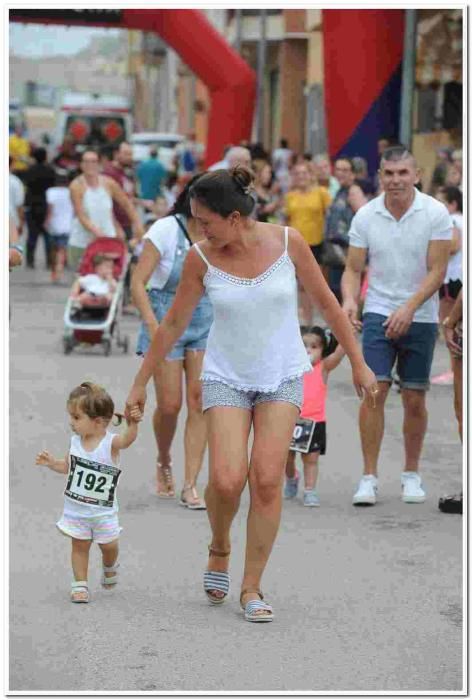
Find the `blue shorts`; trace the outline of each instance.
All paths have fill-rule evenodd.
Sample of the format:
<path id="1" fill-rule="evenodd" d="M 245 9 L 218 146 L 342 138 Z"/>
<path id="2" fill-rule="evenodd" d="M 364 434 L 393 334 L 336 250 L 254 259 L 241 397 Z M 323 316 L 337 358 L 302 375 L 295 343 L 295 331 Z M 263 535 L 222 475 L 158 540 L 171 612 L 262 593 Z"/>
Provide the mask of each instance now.
<path id="1" fill-rule="evenodd" d="M 165 359 L 170 360 L 184 360 L 186 351 L 205 351 L 209 332 L 213 319 L 212 307 L 207 297 L 200 301 L 193 314 L 190 324 L 175 344 Z M 175 295 L 161 290 L 152 289 L 148 291 L 149 300 L 157 320 L 161 322 L 174 301 Z M 136 350 L 137 355 L 145 355 L 150 345 L 150 340 L 147 326 L 142 322 L 139 332 Z"/>
<path id="2" fill-rule="evenodd" d="M 364 358 L 367 364 L 375 374 L 378 381 L 393 382 L 391 373 L 396 360 L 401 388 L 425 391 L 429 389 L 429 380 L 434 350 L 439 326 L 435 323 L 429 323 L 413 322 L 406 334 L 395 340 L 386 338 L 383 324 L 388 317 L 380 314 L 367 312 L 363 317 L 363 331 L 362 342 Z"/>
<path id="3" fill-rule="evenodd" d="M 52 245 L 55 249 L 60 249 L 67 248 L 69 238 L 69 234 L 55 234 L 50 236 L 50 240 Z"/>

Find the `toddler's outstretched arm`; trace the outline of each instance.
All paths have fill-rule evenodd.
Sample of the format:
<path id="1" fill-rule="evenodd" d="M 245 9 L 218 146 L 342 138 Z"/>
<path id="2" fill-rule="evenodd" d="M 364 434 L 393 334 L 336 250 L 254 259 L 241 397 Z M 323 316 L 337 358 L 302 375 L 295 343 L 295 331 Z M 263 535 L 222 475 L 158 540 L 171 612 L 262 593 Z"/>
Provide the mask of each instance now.
<path id="1" fill-rule="evenodd" d="M 68 453 L 64 459 L 56 459 L 48 450 L 42 450 L 36 457 L 35 461 L 36 465 L 45 466 L 52 470 L 63 474 L 67 474 L 69 469 L 69 455 Z"/>
<path id="2" fill-rule="evenodd" d="M 327 357 L 323 360 L 323 368 L 326 372 L 330 372 L 336 368 L 340 364 L 346 353 L 343 347 L 338 344 L 334 352 Z"/>
<path id="3" fill-rule="evenodd" d="M 136 439 L 138 432 L 138 424 L 142 419 L 142 413 L 136 405 L 130 412 L 129 416 L 126 420 L 127 424 L 125 430 L 120 434 L 114 436 L 112 443 L 112 451 L 117 452 L 122 449 L 125 449 L 131 445 Z"/>

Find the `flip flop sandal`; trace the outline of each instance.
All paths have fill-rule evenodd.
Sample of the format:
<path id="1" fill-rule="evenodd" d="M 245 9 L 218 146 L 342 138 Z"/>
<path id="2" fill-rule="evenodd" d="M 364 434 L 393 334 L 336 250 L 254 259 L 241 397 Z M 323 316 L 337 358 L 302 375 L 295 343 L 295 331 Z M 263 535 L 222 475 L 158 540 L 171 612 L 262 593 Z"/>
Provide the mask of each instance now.
<path id="1" fill-rule="evenodd" d="M 206 510 L 206 506 L 201 500 L 195 487 L 189 485 L 185 485 L 182 489 L 179 504 L 180 505 L 187 508 L 191 510 Z M 184 494 L 190 491 L 193 501 L 185 500 Z"/>
<path id="2" fill-rule="evenodd" d="M 175 498 L 175 491 L 172 473 L 172 461 L 168 465 L 164 465 L 157 460 L 157 495 L 161 498 Z"/>
<path id="3" fill-rule="evenodd" d="M 228 572 L 219 572 L 206 570 L 204 574 L 203 587 L 208 600 L 212 605 L 219 605 L 224 602 L 229 592 L 230 582 L 230 577 Z M 229 556 L 231 552 L 222 552 L 215 550 L 209 546 L 208 548 L 210 556 L 225 557 Z M 217 597 L 211 594 L 211 591 L 218 591 L 224 594 L 222 597 Z"/>
<path id="4" fill-rule="evenodd" d="M 241 591 L 240 600 L 240 604 L 246 620 L 250 622 L 269 622 L 274 620 L 273 610 L 271 606 L 263 602 L 263 595 L 261 591 L 257 589 L 245 589 Z M 242 596 L 249 592 L 253 592 L 260 596 L 256 599 L 250 599 L 244 607 L 242 603 Z M 260 611 L 265 611 L 265 613 L 261 615 Z"/>
<path id="5" fill-rule="evenodd" d="M 438 503 L 438 507 L 442 512 L 449 513 L 463 514 L 463 495 L 461 494 L 459 495 L 453 495 L 445 496 L 440 498 Z"/>
<path id="6" fill-rule="evenodd" d="M 90 598 L 89 597 L 88 585 L 87 581 L 74 581 L 71 586 L 71 591 L 70 598 L 72 603 L 88 603 Z M 81 594 L 80 598 L 75 597 L 77 594 Z"/>
<path id="7" fill-rule="evenodd" d="M 101 582 L 102 586 L 106 587 L 109 586 L 115 586 L 118 581 L 118 569 L 120 565 L 115 562 L 115 564 L 107 567 L 103 565 L 103 570 Z M 114 576 L 106 577 L 104 573 L 111 573 L 115 574 Z"/>

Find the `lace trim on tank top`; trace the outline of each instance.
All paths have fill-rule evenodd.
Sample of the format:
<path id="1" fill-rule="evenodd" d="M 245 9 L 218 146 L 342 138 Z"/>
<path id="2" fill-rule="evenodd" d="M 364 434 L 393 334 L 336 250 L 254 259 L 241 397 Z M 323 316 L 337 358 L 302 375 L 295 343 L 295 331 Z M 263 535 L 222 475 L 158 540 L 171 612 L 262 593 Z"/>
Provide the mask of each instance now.
<path id="1" fill-rule="evenodd" d="M 203 279 L 204 283 L 212 273 L 227 281 L 240 286 L 256 286 L 262 283 L 269 277 L 286 261 L 293 264 L 287 251 L 288 237 L 288 230 L 285 226 L 284 236 L 285 244 L 285 249 L 281 256 L 268 268 L 262 273 L 255 278 L 245 278 L 233 275 L 224 271 L 219 268 L 212 265 L 208 260 L 201 250 L 197 243 L 193 244 L 198 253 L 208 267 Z"/>
<path id="2" fill-rule="evenodd" d="M 287 376 L 285 376 L 276 382 L 270 385 L 248 385 L 231 382 L 220 376 L 207 372 L 203 372 L 200 377 L 200 381 L 221 383 L 231 388 L 248 393 L 252 392 L 267 393 L 272 393 L 278 390 L 281 384 L 291 380 L 298 379 L 311 370 L 311 364 L 309 370 L 307 367 Z"/>

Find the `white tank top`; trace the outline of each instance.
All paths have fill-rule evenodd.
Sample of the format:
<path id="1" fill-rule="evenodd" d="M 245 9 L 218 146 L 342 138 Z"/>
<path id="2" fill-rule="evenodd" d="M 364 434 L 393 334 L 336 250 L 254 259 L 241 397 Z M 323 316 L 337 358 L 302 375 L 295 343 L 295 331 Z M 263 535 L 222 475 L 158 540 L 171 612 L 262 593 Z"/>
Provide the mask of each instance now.
<path id="1" fill-rule="evenodd" d="M 113 506 L 93 505 L 79 501 L 67 495 L 69 486 L 75 492 L 82 493 L 88 497 L 98 500 L 110 494 L 106 483 L 101 484 L 99 480 L 104 478 L 98 471 L 92 473 L 87 469 L 86 464 L 94 463 L 97 468 L 103 466 L 113 468 L 104 470 L 104 476 L 108 477 L 107 472 L 119 471 L 118 464 L 113 462 L 111 452 L 111 445 L 115 434 L 107 430 L 105 436 L 93 451 L 88 452 L 83 448 L 80 436 L 75 434 L 71 436 L 70 451 L 70 458 L 68 479 L 65 494 L 64 514 L 82 517 L 94 517 L 116 513 L 118 509 L 117 493 L 113 493 Z M 80 462 L 74 467 L 74 458 L 78 458 Z M 72 478 L 73 468 L 76 475 Z M 93 488 L 86 488 L 93 484 Z M 89 481 L 85 483 L 88 476 Z M 110 478 L 106 478 L 107 483 Z"/>
<path id="2" fill-rule="evenodd" d="M 289 230 L 285 227 L 285 251 L 264 273 L 253 279 L 243 278 L 229 274 L 209 263 L 197 244 L 193 245 L 208 267 L 203 280 L 213 307 L 214 320 L 210 330 L 200 379 L 220 381 L 242 391 L 273 392 L 286 380 L 301 376 L 312 369 L 301 336 L 298 319 L 297 300 L 297 286 L 295 269 L 287 250 Z"/>
<path id="3" fill-rule="evenodd" d="M 87 217 L 97 226 L 101 229 L 106 237 L 116 237 L 116 231 L 113 219 L 113 201 L 111 196 L 103 184 L 99 184 L 96 188 L 87 186 L 83 195 L 82 205 Z M 76 216 L 72 221 L 71 233 L 69 241 L 70 245 L 75 247 L 84 248 L 94 239 L 93 235 L 82 225 Z"/>

